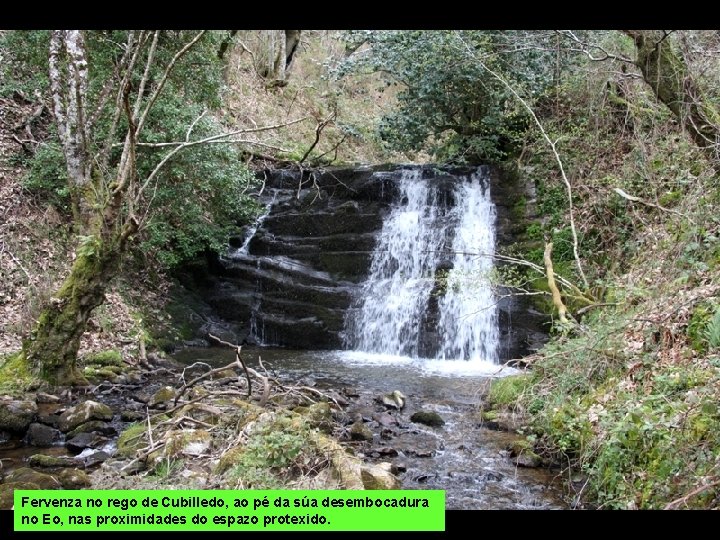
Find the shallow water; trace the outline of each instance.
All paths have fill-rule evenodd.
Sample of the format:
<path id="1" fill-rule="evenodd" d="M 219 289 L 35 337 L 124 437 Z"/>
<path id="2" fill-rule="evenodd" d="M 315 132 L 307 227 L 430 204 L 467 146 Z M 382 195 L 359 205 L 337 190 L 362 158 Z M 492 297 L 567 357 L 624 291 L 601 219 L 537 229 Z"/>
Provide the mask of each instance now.
<path id="1" fill-rule="evenodd" d="M 485 362 L 418 360 L 394 356 L 342 351 L 298 351 L 265 348 L 243 350 L 243 358 L 250 365 L 256 367 L 260 356 L 268 371 L 276 370 L 282 378 L 316 385 L 320 388 L 340 390 L 351 389 L 360 396 L 355 400 L 363 405 L 350 404 L 365 417 L 371 416 L 372 397 L 398 390 L 408 397 L 406 407 L 400 414 L 392 413 L 400 425 L 395 434 L 385 440 L 377 437 L 365 454 L 370 461 L 389 461 L 405 469 L 399 476 L 405 489 L 445 489 L 447 509 L 539 509 L 566 508 L 556 477 L 558 472 L 516 467 L 508 455 L 507 446 L 517 439 L 517 435 L 481 428 L 477 413 L 480 392 L 489 377 L 506 375 L 517 371 Z M 184 349 L 173 356 L 184 364 L 202 360 L 215 367 L 228 364 L 234 360 L 234 352 L 230 348 Z M 432 428 L 409 422 L 411 413 L 420 409 L 437 411 L 447 423 L 441 428 Z M 398 452 L 397 456 L 388 457 L 388 448 Z"/>

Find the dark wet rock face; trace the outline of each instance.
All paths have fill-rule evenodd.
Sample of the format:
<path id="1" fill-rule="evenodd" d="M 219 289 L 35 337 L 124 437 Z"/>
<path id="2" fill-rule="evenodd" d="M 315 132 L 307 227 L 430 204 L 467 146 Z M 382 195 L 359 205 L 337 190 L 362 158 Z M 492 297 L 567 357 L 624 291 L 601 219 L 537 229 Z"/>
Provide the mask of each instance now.
<path id="1" fill-rule="evenodd" d="M 62 440 L 63 436 L 61 432 L 58 430 L 46 425 L 38 423 L 31 423 L 25 437 L 27 444 L 39 447 L 48 447 L 53 445 Z"/>
<path id="2" fill-rule="evenodd" d="M 227 255 L 209 263 L 205 271 L 196 272 L 195 286 L 218 316 L 232 323 L 233 331 L 220 337 L 232 341 L 317 350 L 344 348 L 344 318 L 358 297 L 369 270 L 376 237 L 398 196 L 396 185 L 401 167 L 334 169 L 305 172 L 301 179 L 298 171 L 267 171 L 262 199 L 270 210 L 256 228 L 247 228 L 244 235 L 232 237 Z M 535 349 L 544 339 L 545 317 L 532 311 L 524 298 L 507 298 L 499 302 L 501 332 L 500 359 L 521 357 Z M 518 212 L 519 203 L 533 198 L 523 182 L 491 169 L 491 195 L 496 206 L 498 250 L 515 242 L 525 229 L 530 211 Z M 444 204 L 454 206 L 452 185 L 456 175 L 468 175 L 474 168 L 441 168 L 427 166 L 422 168 L 422 176 L 438 184 Z M 432 331 L 439 317 L 436 301 L 429 304 L 421 324 L 427 342 L 422 348 L 423 356 L 434 356 L 437 340 Z M 440 261 L 441 268 L 451 261 Z"/>

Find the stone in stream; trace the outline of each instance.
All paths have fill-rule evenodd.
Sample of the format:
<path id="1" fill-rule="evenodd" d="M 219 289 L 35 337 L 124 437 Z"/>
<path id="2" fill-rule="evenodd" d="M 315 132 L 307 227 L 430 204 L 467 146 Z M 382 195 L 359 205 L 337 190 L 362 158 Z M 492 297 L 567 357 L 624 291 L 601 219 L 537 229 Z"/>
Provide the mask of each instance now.
<path id="1" fill-rule="evenodd" d="M 363 440 L 368 441 L 372 441 L 373 435 L 372 431 L 361 421 L 355 421 L 352 425 L 350 429 L 350 435 L 352 440 L 361 441 Z"/>
<path id="2" fill-rule="evenodd" d="M 139 411 L 127 410 L 121 411 L 121 420 L 125 422 L 136 422 L 144 419 L 146 415 Z"/>
<path id="3" fill-rule="evenodd" d="M 87 448 L 96 448 L 102 445 L 108 441 L 107 438 L 95 433 L 80 433 L 66 442 L 66 447 L 73 452 L 80 452 Z"/>
<path id="4" fill-rule="evenodd" d="M 66 410 L 60 417 L 58 421 L 58 426 L 61 431 L 66 432 L 70 431 L 83 424 L 91 420 L 103 420 L 107 421 L 112 420 L 113 412 L 111 408 L 106 405 L 94 401 L 88 400 Z"/>
<path id="5" fill-rule="evenodd" d="M 361 466 L 361 476 L 362 482 L 366 490 L 385 490 L 400 489 L 401 486 L 399 481 L 391 471 L 392 467 L 390 463 L 383 462 L 373 465 L 365 464 Z"/>
<path id="6" fill-rule="evenodd" d="M 30 445 L 40 447 L 49 447 L 62 440 L 63 437 L 62 433 L 58 430 L 43 424 L 37 423 L 31 423 L 25 437 L 25 442 Z"/>
<path id="7" fill-rule="evenodd" d="M 61 400 L 61 398 L 55 395 L 45 393 L 41 392 L 37 392 L 35 400 L 37 404 L 50 404 L 59 403 Z"/>
<path id="8" fill-rule="evenodd" d="M 18 433 L 23 433 L 35 418 L 38 411 L 35 401 L 3 399 L 0 402 L 0 430 Z"/>
<path id="9" fill-rule="evenodd" d="M 380 396 L 375 400 L 381 403 L 387 407 L 392 408 L 399 410 L 404 409 L 407 398 L 402 392 L 396 390 L 391 393 Z"/>
<path id="10" fill-rule="evenodd" d="M 370 451 L 373 453 L 377 453 L 379 457 L 380 456 L 384 456 L 393 457 L 398 456 L 398 452 L 395 448 L 389 447 L 380 447 L 372 450 Z"/>
<path id="11" fill-rule="evenodd" d="M 418 411 L 413 414 L 409 419 L 413 422 L 423 424 L 432 427 L 439 427 L 444 426 L 445 422 L 442 418 L 437 412 L 431 411 Z"/>
<path id="12" fill-rule="evenodd" d="M 380 425 L 385 427 L 390 426 L 397 425 L 398 421 L 385 411 L 380 413 L 376 413 L 372 415 L 372 419 Z"/>
<path id="13" fill-rule="evenodd" d="M 540 466 L 542 462 L 541 457 L 535 453 L 532 445 L 526 440 L 521 439 L 512 443 L 508 448 L 511 457 L 514 458 L 514 462 L 518 467 L 535 468 Z"/>
<path id="14" fill-rule="evenodd" d="M 38 414 L 36 419 L 37 423 L 43 424 L 57 429 L 58 425 L 59 415 L 55 414 Z"/>
<path id="15" fill-rule="evenodd" d="M 41 454 L 33 454 L 28 460 L 28 465 L 31 467 L 46 468 L 53 468 L 72 467 L 77 466 L 77 462 L 73 458 L 66 456 L 53 456 Z"/>
<path id="16" fill-rule="evenodd" d="M 67 438 L 70 439 L 81 433 L 90 433 L 94 432 L 106 435 L 113 435 L 117 432 L 114 427 L 106 422 L 96 420 L 92 420 L 82 424 L 71 431 L 67 433 Z"/>
<path id="17" fill-rule="evenodd" d="M 110 458 L 110 455 L 104 451 L 87 448 L 78 455 L 73 458 L 78 462 L 82 463 L 86 468 L 93 467 L 93 466 L 104 462 Z"/>

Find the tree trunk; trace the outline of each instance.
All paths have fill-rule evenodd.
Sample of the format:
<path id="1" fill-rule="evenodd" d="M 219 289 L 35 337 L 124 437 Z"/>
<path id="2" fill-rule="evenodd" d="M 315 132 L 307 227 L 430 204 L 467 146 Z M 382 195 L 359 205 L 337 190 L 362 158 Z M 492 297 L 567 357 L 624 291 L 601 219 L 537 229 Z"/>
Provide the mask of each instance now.
<path id="1" fill-rule="evenodd" d="M 679 52 L 674 49 L 667 33 L 660 30 L 626 30 L 625 32 L 634 40 L 637 52 L 636 64 L 640 69 L 645 80 L 650 86 L 659 100 L 667 106 L 678 119 L 683 127 L 698 146 L 705 149 L 712 161 L 718 161 L 718 142 L 720 142 L 720 114 L 704 97 L 689 71 L 685 60 Z"/>
<path id="2" fill-rule="evenodd" d="M 76 361 L 81 339 L 93 310 L 104 302 L 107 288 L 113 278 L 118 274 L 124 249 L 125 237 L 119 234 L 103 239 L 101 235 L 86 236 L 77 249 L 77 255 L 69 274 L 60 288 L 42 312 L 32 333 L 23 343 L 23 351 L 28 362 L 34 369 L 38 370 L 42 378 L 55 385 L 73 385 L 86 383 L 81 373 L 77 370 Z"/>
<path id="3" fill-rule="evenodd" d="M 286 48 L 287 40 L 285 35 L 285 31 L 277 31 L 275 38 L 275 45 L 276 47 L 274 56 L 273 71 L 273 77 L 274 81 L 285 82 L 286 55 Z"/>

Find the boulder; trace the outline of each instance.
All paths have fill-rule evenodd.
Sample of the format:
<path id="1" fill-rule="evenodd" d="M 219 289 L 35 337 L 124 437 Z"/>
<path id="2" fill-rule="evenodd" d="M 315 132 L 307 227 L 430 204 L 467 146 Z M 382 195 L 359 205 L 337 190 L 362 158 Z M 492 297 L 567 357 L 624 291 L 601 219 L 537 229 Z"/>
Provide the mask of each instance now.
<path id="1" fill-rule="evenodd" d="M 156 407 L 159 405 L 164 404 L 175 399 L 176 394 L 174 388 L 170 386 L 164 386 L 155 392 L 149 400 L 147 405 L 151 407 Z"/>
<path id="2" fill-rule="evenodd" d="M 59 403 L 61 400 L 61 398 L 55 395 L 41 392 L 37 392 L 35 400 L 37 404 L 50 404 Z"/>
<path id="3" fill-rule="evenodd" d="M 350 436 L 352 440 L 363 441 L 373 441 L 373 433 L 370 428 L 361 421 L 357 421 L 352 424 L 350 431 Z"/>
<path id="4" fill-rule="evenodd" d="M 1 399 L 0 402 L 0 431 L 6 431 L 18 433 L 22 433 L 26 431 L 28 427 L 35 418 L 38 411 L 35 401 L 23 400 Z"/>
<path id="5" fill-rule="evenodd" d="M 431 411 L 418 411 L 413 414 L 409 419 L 413 422 L 423 424 L 432 427 L 439 427 L 444 426 L 445 422 L 442 418 L 437 412 Z"/>
<path id="6" fill-rule="evenodd" d="M 323 432 L 328 434 L 332 432 L 334 425 L 330 405 L 326 402 L 313 403 L 310 407 L 304 408 L 298 407 L 295 412 L 299 412 L 303 414 L 303 415 L 311 426 L 318 429 Z M 303 409 L 299 411 L 297 409 Z"/>
<path id="7" fill-rule="evenodd" d="M 87 468 L 91 467 L 104 462 L 110 458 L 110 455 L 104 451 L 87 448 L 78 455 L 74 457 L 77 463 L 81 463 Z"/>
<path id="8" fill-rule="evenodd" d="M 67 438 L 70 439 L 81 433 L 90 433 L 94 432 L 103 434 L 104 435 L 112 435 L 116 433 L 116 429 L 108 423 L 97 420 L 92 420 L 82 424 L 71 431 L 67 433 Z"/>
<path id="9" fill-rule="evenodd" d="M 391 393 L 377 397 L 376 401 L 390 408 L 399 410 L 404 409 L 407 398 L 402 392 L 396 390 Z"/>
<path id="10" fill-rule="evenodd" d="M 38 489 L 59 489 L 61 486 L 60 482 L 54 476 L 36 471 L 30 468 L 23 467 L 16 469 L 5 478 L 4 488 L 6 484 L 16 482 L 30 483 L 38 486 Z"/>
<path id="11" fill-rule="evenodd" d="M 0 485 L 0 510 L 9 510 L 13 508 L 14 502 L 14 490 L 37 490 L 42 489 L 37 484 L 29 482 L 6 482 Z"/>
<path id="12" fill-rule="evenodd" d="M 77 469 L 65 469 L 57 476 L 64 489 L 82 489 L 91 487 L 91 481 L 89 476 L 84 471 Z"/>
<path id="13" fill-rule="evenodd" d="M 89 400 L 66 410 L 60 417 L 58 421 L 58 426 L 61 431 L 68 432 L 85 423 L 91 420 L 101 420 L 108 421 L 113 419 L 113 412 L 111 408 L 104 404 Z"/>
<path id="14" fill-rule="evenodd" d="M 63 437 L 62 433 L 58 430 L 43 424 L 37 423 L 31 423 L 25 437 L 25 442 L 30 445 L 40 447 L 49 447 L 62 440 Z"/>
<path id="15" fill-rule="evenodd" d="M 66 447 L 73 452 L 80 452 L 87 448 L 97 448 L 106 443 L 108 439 L 96 433 L 81 433 L 66 442 Z"/>
<path id="16" fill-rule="evenodd" d="M 66 456 L 54 456 L 42 454 L 33 454 L 28 460 L 28 464 L 31 467 L 46 468 L 52 468 L 73 467 L 77 465 L 77 463 L 73 458 Z"/>
<path id="17" fill-rule="evenodd" d="M 400 489 L 401 486 L 399 481 L 391 471 L 392 467 L 390 463 L 384 462 L 376 464 L 363 464 L 361 467 L 361 476 L 364 487 L 368 490 L 387 490 Z"/>

